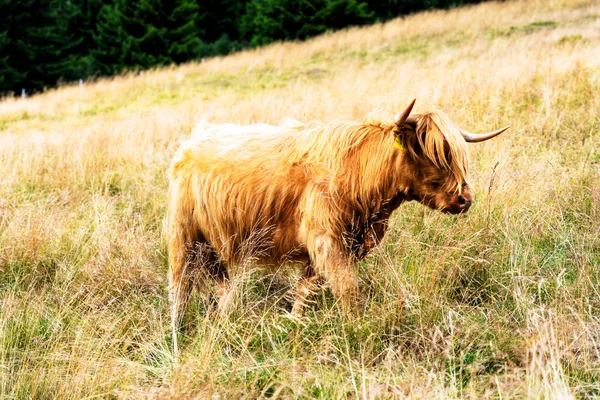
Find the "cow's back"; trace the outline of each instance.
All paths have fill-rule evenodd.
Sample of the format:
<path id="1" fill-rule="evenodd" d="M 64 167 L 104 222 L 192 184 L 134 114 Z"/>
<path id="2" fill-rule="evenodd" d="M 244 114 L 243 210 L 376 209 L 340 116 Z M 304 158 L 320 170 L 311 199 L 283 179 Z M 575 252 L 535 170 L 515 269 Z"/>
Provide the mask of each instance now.
<path id="1" fill-rule="evenodd" d="M 290 160 L 285 151 L 293 142 L 302 125 L 289 122 L 280 126 L 260 124 L 241 127 L 232 124 L 216 125 L 203 124 L 196 129 L 191 139 L 185 142 L 174 158 L 171 168 L 171 195 L 181 196 L 191 200 L 193 220 L 202 237 L 227 261 L 238 261 L 244 257 L 255 257 L 265 262 L 277 262 L 286 257 L 301 257 L 305 250 L 298 240 L 300 212 L 299 206 L 309 180 L 305 165 L 297 160 Z"/>

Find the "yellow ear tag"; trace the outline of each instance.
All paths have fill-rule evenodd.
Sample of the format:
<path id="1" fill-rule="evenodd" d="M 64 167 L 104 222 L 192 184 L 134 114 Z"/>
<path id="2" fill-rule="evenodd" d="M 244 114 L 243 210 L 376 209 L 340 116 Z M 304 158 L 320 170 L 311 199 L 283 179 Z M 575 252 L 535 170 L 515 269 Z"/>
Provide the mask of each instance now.
<path id="1" fill-rule="evenodd" d="M 404 149 L 399 136 L 396 136 L 395 139 L 394 145 L 397 149 L 402 150 Z"/>

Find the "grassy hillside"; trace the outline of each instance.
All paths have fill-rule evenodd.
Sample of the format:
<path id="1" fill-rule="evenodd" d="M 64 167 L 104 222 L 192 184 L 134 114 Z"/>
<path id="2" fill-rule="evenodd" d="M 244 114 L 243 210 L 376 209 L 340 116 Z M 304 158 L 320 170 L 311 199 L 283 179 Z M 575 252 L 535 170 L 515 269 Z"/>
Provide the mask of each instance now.
<path id="1" fill-rule="evenodd" d="M 484 4 L 452 10 L 423 13 L 375 26 L 329 34 L 304 43 L 287 43 L 194 64 L 54 90 L 25 100 L 5 98 L 0 104 L 0 398 L 236 398 L 241 397 L 326 398 L 540 398 L 591 397 L 600 395 L 600 5 L 594 0 L 531 0 Z M 415 204 L 404 205 L 396 212 L 388 238 L 381 248 L 359 265 L 363 303 L 357 321 L 345 321 L 328 291 L 321 293 L 300 323 L 288 318 L 289 290 L 297 277 L 286 272 L 266 276 L 250 265 L 235 276 L 236 296 L 228 314 L 220 317 L 206 311 L 205 300 L 196 295 L 182 341 L 182 355 L 176 363 L 171 351 L 166 284 L 167 261 L 160 231 L 166 207 L 166 170 L 173 153 L 197 121 L 204 118 L 217 122 L 278 122 L 283 118 L 330 120 L 345 115 L 361 119 L 373 112 L 388 119 L 416 96 L 416 112 L 439 106 L 466 130 L 481 131 L 511 124 L 511 130 L 490 142 L 470 145 L 476 203 L 466 215 L 448 216 Z"/>

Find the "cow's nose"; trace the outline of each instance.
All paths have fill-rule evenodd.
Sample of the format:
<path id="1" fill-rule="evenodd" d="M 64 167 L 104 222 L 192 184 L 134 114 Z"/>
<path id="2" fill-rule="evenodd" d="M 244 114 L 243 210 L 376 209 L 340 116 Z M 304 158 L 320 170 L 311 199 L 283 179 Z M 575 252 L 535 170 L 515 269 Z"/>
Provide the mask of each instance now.
<path id="1" fill-rule="evenodd" d="M 458 199 L 458 201 L 461 211 L 467 211 L 470 207 L 472 203 L 472 200 L 467 198 L 463 196 L 459 196 Z"/>

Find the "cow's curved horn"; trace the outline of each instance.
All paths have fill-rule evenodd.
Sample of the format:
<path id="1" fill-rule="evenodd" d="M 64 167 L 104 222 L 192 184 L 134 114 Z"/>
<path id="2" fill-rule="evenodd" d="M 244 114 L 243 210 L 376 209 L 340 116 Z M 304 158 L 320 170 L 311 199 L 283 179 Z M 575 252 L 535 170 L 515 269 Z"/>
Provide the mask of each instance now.
<path id="1" fill-rule="evenodd" d="M 459 128 L 459 130 L 465 141 L 470 143 L 481 142 L 492 138 L 500 134 L 509 128 L 510 126 L 505 127 L 495 131 L 482 134 L 474 134 L 463 130 Z"/>
<path id="2" fill-rule="evenodd" d="M 401 125 L 406 122 L 409 116 L 416 101 L 416 97 L 402 113 L 397 114 L 396 118 L 395 116 L 395 121 L 396 125 Z"/>
<path id="3" fill-rule="evenodd" d="M 413 116 L 409 116 L 406 120 L 405 123 L 409 124 L 410 125 L 416 125 L 417 123 L 417 118 Z"/>

